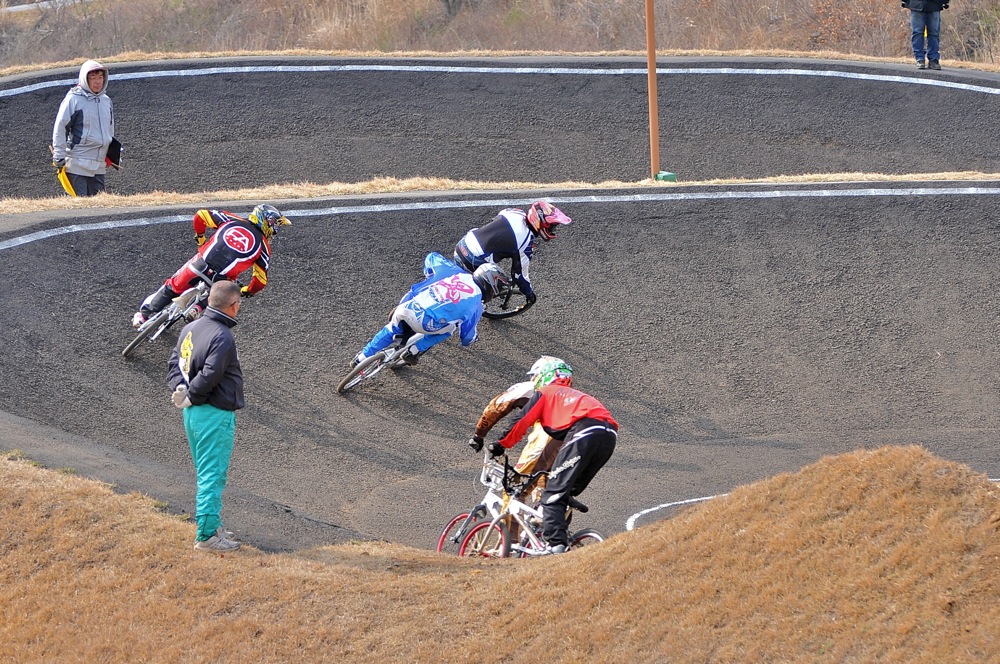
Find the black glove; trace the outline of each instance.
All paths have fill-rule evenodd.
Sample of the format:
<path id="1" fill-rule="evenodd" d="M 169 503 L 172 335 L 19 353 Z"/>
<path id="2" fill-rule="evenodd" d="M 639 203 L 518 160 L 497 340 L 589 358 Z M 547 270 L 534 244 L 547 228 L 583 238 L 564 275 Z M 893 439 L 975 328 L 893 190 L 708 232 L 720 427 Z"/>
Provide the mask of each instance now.
<path id="1" fill-rule="evenodd" d="M 537 300 L 537 295 L 532 291 L 526 295 L 526 305 L 530 306 L 534 304 Z"/>
<path id="2" fill-rule="evenodd" d="M 66 158 L 61 158 L 63 159 L 53 160 L 52 164 L 54 168 L 59 169 L 60 169 L 66 165 Z"/>
<path id="3" fill-rule="evenodd" d="M 491 456 L 496 457 L 500 456 L 505 453 L 506 449 L 497 442 L 492 442 L 486 447 Z"/>
<path id="4" fill-rule="evenodd" d="M 469 439 L 468 444 L 473 451 L 478 452 L 482 450 L 484 443 L 483 437 L 475 435 Z"/>

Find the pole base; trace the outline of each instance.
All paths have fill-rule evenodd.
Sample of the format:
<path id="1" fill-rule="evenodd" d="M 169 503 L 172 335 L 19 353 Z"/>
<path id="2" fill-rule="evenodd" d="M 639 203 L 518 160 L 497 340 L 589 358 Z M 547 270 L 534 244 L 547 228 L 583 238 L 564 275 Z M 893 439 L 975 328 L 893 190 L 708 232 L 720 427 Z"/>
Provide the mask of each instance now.
<path id="1" fill-rule="evenodd" d="M 656 181 L 677 182 L 677 177 L 675 173 L 665 171 L 661 171 L 655 175 L 654 178 Z"/>

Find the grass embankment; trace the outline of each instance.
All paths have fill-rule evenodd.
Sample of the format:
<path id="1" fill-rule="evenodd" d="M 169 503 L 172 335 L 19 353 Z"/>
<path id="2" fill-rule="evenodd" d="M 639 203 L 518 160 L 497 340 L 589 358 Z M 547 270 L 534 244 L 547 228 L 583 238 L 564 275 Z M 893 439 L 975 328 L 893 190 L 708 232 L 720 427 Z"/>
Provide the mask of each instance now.
<path id="1" fill-rule="evenodd" d="M 915 447 L 891 447 L 828 458 L 797 472 L 747 486 L 665 521 L 613 537 L 603 544 L 549 559 L 492 561 L 464 560 L 390 544 L 360 543 L 316 549 L 295 555 L 266 555 L 250 549 L 223 556 L 193 551 L 194 526 L 159 512 L 149 498 L 116 495 L 110 487 L 6 458 L 0 464 L 0 661 L 35 662 L 437 661 L 718 662 L 787 661 L 1000 662 L 994 638 L 1000 625 L 1000 491 L 984 477 Z"/>
<path id="2" fill-rule="evenodd" d="M 610 189 L 653 187 L 760 184 L 792 184 L 834 182 L 907 182 L 950 181 L 1000 181 L 1000 173 L 956 172 L 891 175 L 872 173 L 842 173 L 768 177 L 754 180 L 736 179 L 720 179 L 692 182 L 667 183 L 650 179 L 632 182 L 606 181 L 597 183 L 567 182 L 550 183 L 457 181 L 441 178 L 415 178 L 403 179 L 384 177 L 365 182 L 320 184 L 312 183 L 292 183 L 252 189 L 228 190 L 185 194 L 159 191 L 133 195 L 102 194 L 87 198 L 71 198 L 64 196 L 44 199 L 0 198 L 0 207 L 8 214 L 77 209 L 131 208 L 188 204 L 201 206 L 211 201 L 289 201 L 341 196 L 386 194 L 425 191 L 484 191 Z"/>

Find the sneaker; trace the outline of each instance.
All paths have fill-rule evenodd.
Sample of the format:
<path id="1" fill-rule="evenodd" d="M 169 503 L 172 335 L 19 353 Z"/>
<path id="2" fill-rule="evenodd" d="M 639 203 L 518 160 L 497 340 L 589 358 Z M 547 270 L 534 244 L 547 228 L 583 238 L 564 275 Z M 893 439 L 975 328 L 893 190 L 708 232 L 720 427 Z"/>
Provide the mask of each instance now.
<path id="1" fill-rule="evenodd" d="M 406 351 L 400 358 L 405 365 L 409 366 L 413 366 L 418 364 L 419 358 L 419 353 L 415 353 L 411 350 L 412 351 Z"/>
<path id="2" fill-rule="evenodd" d="M 140 310 L 133 315 L 132 324 L 133 328 L 137 329 L 148 320 L 146 317 Z"/>
<path id="3" fill-rule="evenodd" d="M 938 60 L 930 60 L 928 66 L 929 69 L 934 70 L 941 70 L 941 67 Z"/>
<path id="4" fill-rule="evenodd" d="M 240 547 L 240 543 L 225 537 L 223 529 L 219 528 L 214 535 L 207 540 L 201 541 L 197 541 L 194 546 L 194 550 L 221 552 L 237 551 Z"/>
<path id="5" fill-rule="evenodd" d="M 359 352 L 350 362 L 350 368 L 354 368 L 357 366 L 367 358 L 363 352 Z"/>
<path id="6" fill-rule="evenodd" d="M 203 307 L 199 304 L 195 304 L 187 313 L 185 317 L 188 322 L 192 322 L 198 318 L 199 318 L 203 311 Z"/>
<path id="7" fill-rule="evenodd" d="M 927 66 L 924 60 L 917 60 L 917 68 L 921 70 L 923 70 L 927 68 Z"/>
<path id="8" fill-rule="evenodd" d="M 565 553 L 569 548 L 565 545 L 560 544 L 558 545 L 548 545 L 545 549 L 540 555 L 555 555 Z"/>

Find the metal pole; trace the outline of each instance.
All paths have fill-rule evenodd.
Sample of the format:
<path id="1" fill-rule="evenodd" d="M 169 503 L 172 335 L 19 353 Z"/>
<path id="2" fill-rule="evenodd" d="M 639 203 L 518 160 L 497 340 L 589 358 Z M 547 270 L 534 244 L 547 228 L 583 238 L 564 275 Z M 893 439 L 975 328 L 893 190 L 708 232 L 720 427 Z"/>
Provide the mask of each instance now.
<path id="1" fill-rule="evenodd" d="M 646 31 L 648 95 L 651 166 L 651 177 L 655 179 L 660 170 L 659 163 L 659 142 L 656 67 L 656 48 L 654 10 L 654 0 L 646 0 L 645 4 L 646 20 Z"/>

